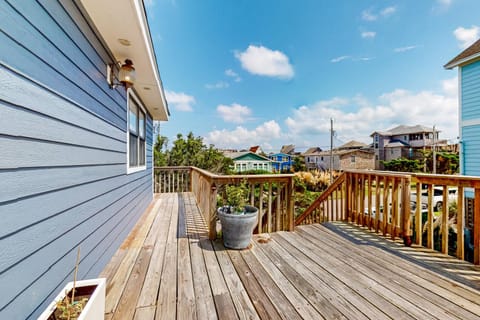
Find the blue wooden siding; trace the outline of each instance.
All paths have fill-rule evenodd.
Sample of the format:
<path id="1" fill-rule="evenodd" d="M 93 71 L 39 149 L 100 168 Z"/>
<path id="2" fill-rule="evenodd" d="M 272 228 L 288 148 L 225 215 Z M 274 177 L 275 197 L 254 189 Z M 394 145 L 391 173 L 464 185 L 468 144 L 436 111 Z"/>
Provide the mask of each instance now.
<path id="1" fill-rule="evenodd" d="M 65 283 L 71 280 L 77 247 L 81 246 L 80 278 L 97 277 L 152 199 L 152 118 L 147 116 L 147 170 L 126 175 L 126 95 L 123 89 L 111 90 L 105 80 L 105 65 L 111 61 L 108 52 L 102 45 L 73 1 L 0 1 L 0 191 L 0 313 L 0 319 L 34 319 Z"/>
<path id="2" fill-rule="evenodd" d="M 466 126 L 462 128 L 462 141 L 463 153 L 461 157 L 463 164 L 463 169 L 461 174 L 467 175 L 480 176 L 480 125 L 476 125 L 472 126 Z"/>
<path id="3" fill-rule="evenodd" d="M 461 67 L 461 98 L 462 104 L 461 113 L 462 111 L 461 118 L 463 121 L 467 120 L 480 119 L 480 60 L 471 64 Z"/>

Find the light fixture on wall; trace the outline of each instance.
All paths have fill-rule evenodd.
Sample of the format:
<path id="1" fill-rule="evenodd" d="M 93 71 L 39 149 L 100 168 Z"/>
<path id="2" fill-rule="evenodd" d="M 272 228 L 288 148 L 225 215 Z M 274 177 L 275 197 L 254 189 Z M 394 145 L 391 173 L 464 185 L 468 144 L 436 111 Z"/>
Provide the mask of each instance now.
<path id="1" fill-rule="evenodd" d="M 114 64 L 107 65 L 107 81 L 111 89 L 115 88 L 119 85 L 123 86 L 127 89 L 133 86 L 136 79 L 136 74 L 134 66 L 133 68 L 133 63 L 130 59 L 126 59 L 124 64 L 120 68 L 118 74 L 118 81 L 116 81 L 115 68 Z"/>

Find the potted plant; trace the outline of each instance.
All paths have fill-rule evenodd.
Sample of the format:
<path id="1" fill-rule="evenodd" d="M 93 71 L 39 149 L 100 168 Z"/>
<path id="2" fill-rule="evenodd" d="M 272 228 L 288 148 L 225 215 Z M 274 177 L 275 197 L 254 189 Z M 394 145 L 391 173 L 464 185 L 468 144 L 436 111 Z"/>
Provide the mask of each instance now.
<path id="1" fill-rule="evenodd" d="M 92 279 L 79 281 L 76 280 L 80 255 L 80 249 L 78 249 L 73 281 L 66 284 L 66 285 L 39 317 L 38 320 L 97 320 L 104 319 L 105 307 L 106 282 L 105 278 Z"/>
<path id="2" fill-rule="evenodd" d="M 246 205 L 246 201 L 248 194 L 248 188 L 244 180 L 239 186 L 232 185 L 230 186 L 226 186 L 226 203 L 217 210 L 218 215 L 221 223 L 224 246 L 233 249 L 244 249 L 248 247 L 251 241 L 253 230 L 257 224 L 258 214 L 258 209 L 252 206 Z"/>

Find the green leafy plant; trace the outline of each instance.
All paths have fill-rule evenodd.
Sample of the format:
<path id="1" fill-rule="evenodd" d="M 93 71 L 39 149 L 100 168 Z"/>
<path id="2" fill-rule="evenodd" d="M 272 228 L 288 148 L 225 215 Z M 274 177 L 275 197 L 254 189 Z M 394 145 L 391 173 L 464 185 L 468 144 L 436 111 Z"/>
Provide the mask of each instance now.
<path id="1" fill-rule="evenodd" d="M 247 199 L 249 192 L 248 185 L 245 180 L 238 185 L 230 185 L 226 186 L 225 191 L 226 196 L 223 208 L 224 208 L 224 212 L 234 214 L 243 214 L 245 211 L 245 206 L 247 203 Z"/>

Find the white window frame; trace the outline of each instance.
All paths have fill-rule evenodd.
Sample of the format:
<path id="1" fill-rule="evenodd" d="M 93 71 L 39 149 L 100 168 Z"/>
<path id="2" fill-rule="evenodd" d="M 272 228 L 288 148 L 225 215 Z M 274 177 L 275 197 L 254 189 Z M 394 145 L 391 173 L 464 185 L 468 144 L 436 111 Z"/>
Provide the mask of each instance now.
<path id="1" fill-rule="evenodd" d="M 140 100 L 132 90 L 128 88 L 127 93 L 127 108 L 126 115 L 127 119 L 126 142 L 127 140 L 126 149 L 126 162 L 127 174 L 133 173 L 146 170 L 147 154 L 147 133 L 146 131 L 147 113 L 143 105 Z M 144 157 L 145 161 L 145 164 L 140 166 L 130 166 L 130 125 L 130 99 L 133 99 L 143 112 L 145 116 L 144 120 L 145 124 L 145 153 Z M 139 145 L 137 142 L 137 146 L 139 149 Z M 137 119 L 138 122 L 138 116 Z"/>

